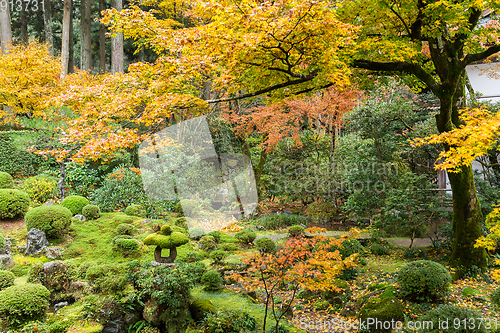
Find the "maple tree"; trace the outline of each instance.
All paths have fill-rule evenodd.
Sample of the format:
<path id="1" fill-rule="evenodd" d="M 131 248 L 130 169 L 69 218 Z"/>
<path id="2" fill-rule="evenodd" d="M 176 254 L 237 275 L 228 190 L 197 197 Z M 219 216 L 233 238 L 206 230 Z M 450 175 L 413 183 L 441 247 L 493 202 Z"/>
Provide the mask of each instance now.
<path id="1" fill-rule="evenodd" d="M 344 270 L 357 265 L 357 253 L 342 260 L 338 248 L 342 248 L 342 242 L 349 238 L 345 236 L 339 239 L 316 234 L 326 232 L 326 229 L 314 227 L 304 230 L 308 233 L 315 234 L 311 239 L 302 236 L 291 238 L 274 253 L 248 252 L 241 253 L 244 257 L 241 262 L 246 265 L 247 269 L 244 273 L 235 273 L 230 276 L 241 282 L 246 289 L 251 290 L 259 289 L 265 291 L 265 312 L 263 330 L 265 332 L 268 308 L 270 308 L 276 323 L 276 331 L 279 327 L 279 322 L 291 306 L 299 289 L 326 291 L 338 291 L 339 289 L 336 285 L 336 276 Z M 292 294 L 287 296 L 279 312 L 273 297 L 285 286 Z M 353 228 L 349 237 L 353 237 L 360 232 Z M 331 247 L 337 250 L 330 251 Z"/>

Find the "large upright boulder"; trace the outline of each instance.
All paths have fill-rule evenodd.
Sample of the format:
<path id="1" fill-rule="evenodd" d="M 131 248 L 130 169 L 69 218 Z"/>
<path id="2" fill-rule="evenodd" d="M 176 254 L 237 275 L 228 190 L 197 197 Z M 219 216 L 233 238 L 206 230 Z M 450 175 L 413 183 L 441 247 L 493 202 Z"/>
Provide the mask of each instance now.
<path id="1" fill-rule="evenodd" d="M 27 246 L 26 250 L 25 255 L 32 255 L 37 254 L 41 252 L 47 247 L 49 246 L 49 243 L 44 232 L 38 229 L 34 228 L 33 228 L 28 232 L 27 239 Z"/>

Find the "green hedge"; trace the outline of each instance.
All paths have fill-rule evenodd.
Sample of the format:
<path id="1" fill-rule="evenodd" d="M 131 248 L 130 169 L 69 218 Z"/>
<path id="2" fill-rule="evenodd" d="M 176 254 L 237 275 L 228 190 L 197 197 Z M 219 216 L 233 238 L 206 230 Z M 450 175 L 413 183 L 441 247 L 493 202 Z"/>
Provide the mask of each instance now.
<path id="1" fill-rule="evenodd" d="M 52 205 L 50 206 L 42 206 L 31 209 L 25 216 L 25 223 L 28 231 L 34 228 L 41 230 L 45 233 L 48 238 L 55 237 L 64 232 L 68 229 L 71 223 L 72 213 L 69 209 L 58 205 Z"/>

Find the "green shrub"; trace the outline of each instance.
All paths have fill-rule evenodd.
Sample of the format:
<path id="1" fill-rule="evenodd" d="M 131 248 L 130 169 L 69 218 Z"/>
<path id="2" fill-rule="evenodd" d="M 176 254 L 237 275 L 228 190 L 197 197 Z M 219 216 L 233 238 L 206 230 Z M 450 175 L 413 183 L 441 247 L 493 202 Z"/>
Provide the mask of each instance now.
<path id="1" fill-rule="evenodd" d="M 223 232 L 215 230 L 210 232 L 209 231 L 208 236 L 212 236 L 218 244 L 219 242 L 220 244 L 221 239 L 222 233 Z"/>
<path id="2" fill-rule="evenodd" d="M 491 303 L 495 305 L 496 306 L 500 306 L 500 287 L 498 287 L 491 293 L 490 297 Z"/>
<path id="3" fill-rule="evenodd" d="M 353 254 L 360 253 L 364 253 L 365 249 L 357 239 L 344 239 L 346 240 L 342 241 L 341 246 L 334 245 L 328 248 L 329 251 L 333 252 L 337 250 L 338 250 L 343 260 L 352 255 Z"/>
<path id="4" fill-rule="evenodd" d="M 405 318 L 404 311 L 401 301 L 394 297 L 371 297 L 360 309 L 358 316 L 361 321 L 366 323 L 369 318 L 375 319 L 382 323 L 393 322 L 404 322 Z M 382 327 L 374 327 L 376 324 L 372 324 L 368 331 L 374 333 L 383 332 L 388 333 L 392 331 L 390 327 L 389 329 Z"/>
<path id="5" fill-rule="evenodd" d="M 14 285 L 15 276 L 12 272 L 5 270 L 0 270 L 0 290 L 1 290 L 5 289 Z"/>
<path id="6" fill-rule="evenodd" d="M 29 196 L 25 192 L 13 189 L 0 189 L 0 220 L 21 217 L 27 213 L 30 202 Z"/>
<path id="7" fill-rule="evenodd" d="M 182 228 L 188 230 L 188 227 L 187 222 L 185 217 L 180 217 L 178 218 L 170 218 L 169 221 L 174 225 Z"/>
<path id="8" fill-rule="evenodd" d="M 120 235 L 116 237 L 112 241 L 115 246 L 116 250 L 122 251 L 135 252 L 139 250 L 140 248 L 139 242 L 136 239 L 128 238 L 121 237 L 126 235 Z"/>
<path id="9" fill-rule="evenodd" d="M 48 238 L 55 237 L 64 232 L 67 231 L 71 223 L 71 219 L 73 215 L 71 211 L 63 206 L 55 205 L 49 206 L 41 206 L 31 209 L 25 216 L 25 223 L 28 231 L 34 228 L 41 230 L 45 233 Z"/>
<path id="10" fill-rule="evenodd" d="M 410 248 L 406 249 L 403 255 L 403 258 L 411 260 L 416 259 L 426 259 L 427 255 L 425 250 L 420 248 Z"/>
<path id="11" fill-rule="evenodd" d="M 412 325 L 416 328 L 421 327 L 421 329 L 416 330 L 417 332 L 428 333 L 436 333 L 444 331 L 448 333 L 459 333 L 486 332 L 486 320 L 479 325 L 481 319 L 485 317 L 481 314 L 470 308 L 461 307 L 456 305 L 446 304 L 434 309 L 427 311 L 425 315 L 420 316 Z M 445 322 L 449 323 L 447 329 L 442 329 Z M 468 325 L 465 328 L 464 324 Z M 472 328 L 472 323 L 475 326 Z"/>
<path id="12" fill-rule="evenodd" d="M 217 246 L 217 249 L 220 250 L 230 252 L 232 252 L 240 250 L 240 248 L 237 244 L 231 243 L 222 243 Z"/>
<path id="13" fill-rule="evenodd" d="M 99 218 L 101 214 L 99 206 L 91 204 L 87 204 L 89 205 L 84 206 L 82 210 L 82 215 L 84 215 L 87 220 L 94 220 Z"/>
<path id="14" fill-rule="evenodd" d="M 418 301 L 432 301 L 440 298 L 448 293 L 450 282 L 451 284 L 451 276 L 445 267 L 438 263 L 426 260 L 418 260 L 402 266 L 397 275 L 397 282 L 401 289 L 401 296 L 409 298 Z"/>
<path id="15" fill-rule="evenodd" d="M 93 289 L 96 293 L 113 294 L 118 294 L 122 292 L 126 286 L 125 273 L 125 266 L 118 264 L 102 264 L 98 265 L 95 265 L 88 267 L 85 277 L 92 285 Z"/>
<path id="16" fill-rule="evenodd" d="M 54 333 L 50 331 L 50 326 L 42 322 L 36 321 L 32 322 L 30 322 L 23 326 L 21 330 L 21 333 Z"/>
<path id="17" fill-rule="evenodd" d="M 245 244 L 252 244 L 256 237 L 257 236 L 255 232 L 249 229 L 243 229 L 235 234 L 235 237 L 241 242 Z"/>
<path id="18" fill-rule="evenodd" d="M 306 215 L 316 219 L 323 218 L 331 218 L 336 214 L 337 210 L 333 203 L 322 202 L 318 202 L 316 201 L 310 204 L 309 204 L 305 211 Z"/>
<path id="19" fill-rule="evenodd" d="M 211 291 L 215 291 L 220 290 L 221 287 L 223 282 L 223 278 L 221 276 L 218 271 L 211 270 L 204 273 L 201 278 L 201 283 L 205 284 L 204 285 L 204 290 Z"/>
<path id="20" fill-rule="evenodd" d="M 212 251 L 209 256 L 212 261 L 212 264 L 215 265 L 220 265 L 222 264 L 224 260 L 229 254 L 229 253 L 219 250 L 215 250 L 217 251 Z"/>
<path id="21" fill-rule="evenodd" d="M 372 254 L 377 255 L 386 255 L 390 253 L 390 249 L 387 247 L 381 244 L 377 243 L 372 243 L 370 246 L 370 250 Z"/>
<path id="22" fill-rule="evenodd" d="M 262 253 L 272 253 L 276 252 L 277 248 L 275 241 L 268 237 L 263 237 L 256 239 L 254 243 L 254 247 Z"/>
<path id="23" fill-rule="evenodd" d="M 13 188 L 14 185 L 13 178 L 10 174 L 6 172 L 0 171 L 0 189 L 9 189 Z"/>
<path id="24" fill-rule="evenodd" d="M 133 216 L 141 217 L 145 218 L 147 215 L 147 213 L 143 206 L 135 204 L 132 204 L 127 207 L 124 212 L 126 215 Z"/>
<path id="25" fill-rule="evenodd" d="M 12 286 L 1 291 L 0 292 L 0 317 L 5 321 L 13 328 L 18 328 L 29 321 L 40 320 L 44 319 L 46 311 L 49 306 L 50 291 L 45 287 L 39 284 L 26 283 L 26 284 Z"/>
<path id="26" fill-rule="evenodd" d="M 203 228 L 199 227 L 194 227 L 189 230 L 189 236 L 191 239 L 198 240 L 203 236 L 207 234 L 207 233 Z"/>
<path id="27" fill-rule="evenodd" d="M 203 208 L 202 207 L 199 201 L 190 199 L 182 199 L 177 205 L 179 206 L 178 211 L 180 207 L 180 209 L 184 215 L 184 216 L 193 217 L 197 216 L 199 211 Z"/>
<path id="28" fill-rule="evenodd" d="M 220 332 L 229 333 L 236 333 L 254 331 L 256 327 L 256 320 L 250 315 L 240 310 L 230 310 L 222 309 L 214 313 L 208 313 L 202 325 L 203 332 L 208 333 L 216 333 Z"/>
<path id="29" fill-rule="evenodd" d="M 134 229 L 133 225 L 125 223 L 121 223 L 123 224 L 119 224 L 116 229 L 116 234 L 119 235 L 128 235 L 132 236 L 134 233 Z"/>
<path id="30" fill-rule="evenodd" d="M 89 200 L 84 197 L 76 195 L 73 195 L 66 197 L 61 203 L 62 206 L 69 209 L 73 215 L 80 214 L 82 214 L 82 211 L 83 207 L 84 207 L 90 203 Z"/>
<path id="31" fill-rule="evenodd" d="M 52 198 L 56 195 L 57 189 L 57 182 L 54 178 L 46 176 L 35 176 L 26 179 L 23 184 L 23 189 L 30 197 L 34 201 L 38 203 L 43 203 Z"/>
<path id="32" fill-rule="evenodd" d="M 212 236 L 206 235 L 202 237 L 201 237 L 199 241 L 199 245 L 202 250 L 209 251 L 216 249 L 216 245 L 217 246 L 215 238 Z"/>
<path id="33" fill-rule="evenodd" d="M 192 316 L 195 321 L 200 321 L 206 318 L 206 316 L 210 313 L 216 313 L 216 309 L 213 305 L 211 301 L 206 299 L 199 299 L 192 302 L 189 307 Z"/>
<path id="34" fill-rule="evenodd" d="M 304 234 L 304 229 L 302 226 L 298 225 L 293 225 L 287 229 L 287 236 L 291 238 L 301 236 Z"/>
<path id="35" fill-rule="evenodd" d="M 307 225 L 308 221 L 306 217 L 294 214 L 268 214 L 258 218 L 255 222 L 269 230 L 274 230 L 288 227 L 294 225 L 301 225 L 299 224 Z"/>
<path id="36" fill-rule="evenodd" d="M 5 238 L 1 232 L 0 233 L 0 250 L 4 248 L 5 244 Z"/>
<path id="37" fill-rule="evenodd" d="M 17 264 L 9 271 L 12 272 L 15 276 L 16 277 L 20 277 L 24 276 L 29 273 L 28 272 L 30 268 L 30 266 L 26 265 L 17 265 Z"/>

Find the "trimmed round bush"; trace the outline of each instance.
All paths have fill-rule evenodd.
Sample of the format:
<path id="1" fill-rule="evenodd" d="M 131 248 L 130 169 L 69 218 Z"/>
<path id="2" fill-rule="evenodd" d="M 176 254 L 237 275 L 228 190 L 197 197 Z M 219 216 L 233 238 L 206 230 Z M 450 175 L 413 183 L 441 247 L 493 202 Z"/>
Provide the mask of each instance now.
<path id="1" fill-rule="evenodd" d="M 112 241 L 113 245 L 115 246 L 116 250 L 134 252 L 139 250 L 140 249 L 140 245 L 138 241 L 138 240 L 130 238 L 130 236 L 124 235 L 119 235 L 115 237 L 114 237 Z"/>
<path id="2" fill-rule="evenodd" d="M 73 215 L 82 214 L 82 211 L 85 206 L 90 204 L 89 200 L 82 196 L 75 195 L 71 195 L 71 196 L 66 197 L 61 203 L 62 206 L 70 210 Z"/>
<path id="3" fill-rule="evenodd" d="M 427 333 L 436 333 L 444 331 L 448 333 L 463 333 L 478 332 L 476 333 L 486 332 L 485 326 L 486 328 L 487 320 L 481 325 L 479 325 L 480 319 L 485 317 L 483 315 L 472 309 L 449 304 L 446 304 L 434 309 L 427 311 L 425 315 L 420 316 L 414 323 L 413 327 L 423 327 L 416 332 Z M 447 322 L 447 329 L 443 329 L 444 322 Z M 474 321 L 474 329 L 471 328 Z M 467 325 L 467 327 L 464 326 L 464 321 Z M 440 325 L 441 322 L 441 329 L 439 329 Z"/>
<path id="4" fill-rule="evenodd" d="M 147 212 L 146 211 L 141 205 L 133 204 L 134 205 L 130 205 L 125 209 L 124 213 L 127 215 L 132 216 L 142 217 L 144 218 L 147 216 Z"/>
<path id="5" fill-rule="evenodd" d="M 11 328 L 17 328 L 30 321 L 43 320 L 46 312 L 49 306 L 49 302 L 50 292 L 47 288 L 40 284 L 35 284 L 27 283 L 25 284 L 12 286 L 0 291 L 0 316 L 9 324 Z"/>
<path id="6" fill-rule="evenodd" d="M 133 225 L 125 223 L 121 223 L 123 224 L 119 224 L 116 229 L 116 234 L 119 235 L 128 235 L 132 236 L 134 232 L 134 228 Z"/>
<path id="7" fill-rule="evenodd" d="M 268 237 L 263 237 L 256 239 L 254 243 L 254 247 L 262 253 L 272 253 L 276 252 L 277 248 L 275 241 Z"/>
<path id="8" fill-rule="evenodd" d="M 203 236 L 207 234 L 207 233 L 203 228 L 199 227 L 194 227 L 189 230 L 189 236 L 191 239 L 198 240 Z"/>
<path id="9" fill-rule="evenodd" d="M 304 234 L 304 229 L 302 226 L 298 225 L 293 225 L 287 229 L 287 233 L 288 237 L 292 238 L 300 236 Z"/>
<path id="10" fill-rule="evenodd" d="M 30 203 L 30 199 L 27 193 L 19 190 L 13 189 L 0 189 L 0 220 L 21 217 L 27 212 Z"/>
<path id="11" fill-rule="evenodd" d="M 222 285 L 223 281 L 223 279 L 218 271 L 211 270 L 204 273 L 201 278 L 201 283 L 204 284 L 204 290 L 211 291 L 216 291 L 220 289 Z"/>
<path id="12" fill-rule="evenodd" d="M 41 206 L 31 209 L 25 216 L 25 224 L 28 231 L 34 228 L 38 229 L 44 232 L 48 238 L 55 237 L 64 232 L 69 228 L 73 214 L 69 209 L 59 205 L 53 205 L 49 206 Z"/>
<path id="13" fill-rule="evenodd" d="M 213 236 L 205 235 L 199 240 L 199 245 L 202 250 L 209 251 L 216 249 L 217 245 L 215 238 Z"/>
<path id="14" fill-rule="evenodd" d="M 500 304 L 500 287 L 498 287 L 491 293 L 490 297 L 491 303 L 492 303 L 497 306 L 499 306 Z"/>
<path id="15" fill-rule="evenodd" d="M 9 173 L 0 171 L 0 189 L 8 189 L 13 188 L 14 185 L 13 178 Z"/>
<path id="16" fill-rule="evenodd" d="M 99 218 L 101 214 L 99 206 L 91 204 L 87 204 L 89 205 L 84 206 L 82 210 L 82 215 L 84 215 L 87 220 L 94 220 Z"/>
<path id="17" fill-rule="evenodd" d="M 209 256 L 212 261 L 214 265 L 221 265 L 223 262 L 225 258 L 229 256 L 229 253 L 221 250 L 215 250 L 217 251 L 212 251 Z"/>
<path id="18" fill-rule="evenodd" d="M 5 289 L 14 285 L 15 276 L 12 272 L 5 270 L 0 270 L 0 290 L 1 290 Z"/>
<path id="19" fill-rule="evenodd" d="M 256 237 L 257 236 L 255 232 L 249 229 L 243 229 L 235 234 L 235 237 L 241 242 L 247 244 L 252 244 Z"/>
<path id="20" fill-rule="evenodd" d="M 397 275 L 397 282 L 401 288 L 401 296 L 418 301 L 432 301 L 440 298 L 447 294 L 448 292 L 451 281 L 451 276 L 446 268 L 440 264 L 432 261 L 424 260 L 418 260 L 402 266 Z"/>
<path id="21" fill-rule="evenodd" d="M 53 178 L 46 176 L 34 176 L 26 179 L 23 184 L 23 189 L 30 197 L 34 201 L 39 203 L 43 203 L 52 198 L 56 195 L 57 187 L 57 181 Z"/>

